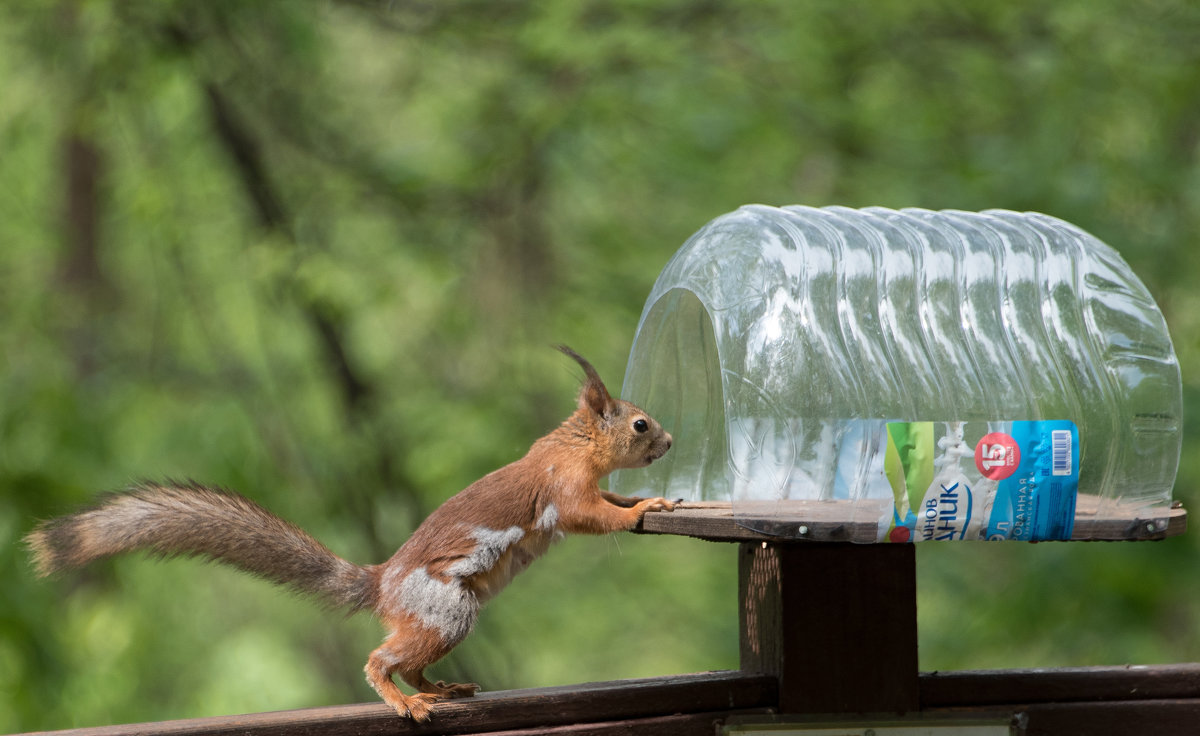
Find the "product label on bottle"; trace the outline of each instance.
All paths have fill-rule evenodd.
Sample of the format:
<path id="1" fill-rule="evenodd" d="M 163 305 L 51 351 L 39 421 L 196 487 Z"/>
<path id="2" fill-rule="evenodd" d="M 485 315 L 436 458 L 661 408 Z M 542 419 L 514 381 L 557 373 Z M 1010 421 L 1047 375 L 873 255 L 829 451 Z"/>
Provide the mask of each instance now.
<path id="1" fill-rule="evenodd" d="M 954 422 L 888 422 L 885 470 L 895 501 L 893 524 L 886 538 L 894 542 L 942 540 L 1019 540 L 1030 541 L 1070 539 L 1072 533 L 1079 476 L 1078 430 L 1072 421 Z"/>

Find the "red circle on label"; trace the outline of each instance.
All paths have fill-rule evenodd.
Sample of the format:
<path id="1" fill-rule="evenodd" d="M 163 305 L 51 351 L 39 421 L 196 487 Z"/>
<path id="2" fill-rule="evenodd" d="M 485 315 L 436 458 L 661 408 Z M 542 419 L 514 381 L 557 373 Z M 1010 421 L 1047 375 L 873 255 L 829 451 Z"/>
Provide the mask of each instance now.
<path id="1" fill-rule="evenodd" d="M 976 447 L 975 454 L 975 463 L 978 470 L 987 478 L 994 480 L 1002 480 L 1014 474 L 1020 464 L 1020 450 L 1015 440 L 1008 433 L 994 432 L 984 436 Z"/>

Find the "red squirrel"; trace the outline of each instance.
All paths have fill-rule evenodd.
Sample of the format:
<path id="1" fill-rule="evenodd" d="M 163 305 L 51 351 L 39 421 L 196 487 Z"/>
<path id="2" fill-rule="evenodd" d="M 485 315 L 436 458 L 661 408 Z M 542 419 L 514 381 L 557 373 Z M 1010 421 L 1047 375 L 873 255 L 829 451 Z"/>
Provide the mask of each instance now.
<path id="1" fill-rule="evenodd" d="M 127 551 L 144 550 L 161 557 L 198 556 L 220 561 L 350 611 L 371 610 L 389 631 L 382 645 L 370 653 L 365 669 L 368 682 L 400 716 L 426 722 L 436 700 L 474 695 L 479 685 L 429 682 L 423 671 L 451 651 L 473 629 L 480 607 L 566 533 L 603 534 L 633 528 L 647 511 L 672 511 L 675 504 L 663 498 L 624 497 L 600 489 L 598 481 L 615 469 L 644 467 L 663 456 L 672 445 L 672 436 L 641 408 L 611 396 L 592 365 L 564 345 L 558 349 L 578 362 L 586 374 L 575 411 L 560 426 L 535 442 L 524 457 L 481 478 L 436 508 L 389 560 L 381 564 L 360 566 L 338 557 L 309 534 L 238 494 L 195 484 L 143 483 L 103 498 L 97 506 L 42 523 L 26 537 L 40 576 Z M 394 674 L 419 692 L 406 696 L 391 679 Z"/>

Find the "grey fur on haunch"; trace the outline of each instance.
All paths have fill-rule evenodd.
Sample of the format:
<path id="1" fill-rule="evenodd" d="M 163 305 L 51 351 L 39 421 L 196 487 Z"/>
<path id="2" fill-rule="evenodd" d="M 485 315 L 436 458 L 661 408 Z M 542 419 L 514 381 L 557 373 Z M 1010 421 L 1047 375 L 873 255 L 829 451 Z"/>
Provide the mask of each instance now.
<path id="1" fill-rule="evenodd" d="M 222 562 L 307 595 L 315 596 L 332 605 L 357 610 L 372 607 L 377 596 L 376 580 L 369 570 L 338 557 L 310 535 L 241 495 L 192 483 L 171 484 L 141 483 L 124 492 L 108 494 L 94 507 L 43 523 L 26 537 L 39 575 L 48 575 L 104 557 L 139 549 L 160 557 L 197 556 Z"/>

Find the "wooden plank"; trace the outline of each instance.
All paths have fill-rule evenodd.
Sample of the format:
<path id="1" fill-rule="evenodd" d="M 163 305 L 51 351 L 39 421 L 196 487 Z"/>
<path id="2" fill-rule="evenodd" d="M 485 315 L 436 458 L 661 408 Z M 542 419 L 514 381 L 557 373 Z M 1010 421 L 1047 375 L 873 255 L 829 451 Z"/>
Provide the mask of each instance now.
<path id="1" fill-rule="evenodd" d="M 1200 731 L 1200 699 L 1158 700 L 1054 703 L 1041 703 L 1030 705 L 1016 705 L 1006 712 L 1011 713 L 1019 727 L 1017 733 L 1028 736 L 1193 736 Z M 924 713 L 945 714 L 963 718 L 972 718 L 978 715 L 996 716 L 995 709 L 977 710 L 973 708 L 958 708 L 949 710 L 931 710 Z"/>
<path id="2" fill-rule="evenodd" d="M 915 550 L 912 545 L 823 544 L 819 545 L 768 544 L 742 543 L 739 558 L 742 669 L 776 675 L 779 679 L 780 711 L 786 713 L 893 713 L 917 711 L 920 704 L 918 679 Z"/>
<path id="3" fill-rule="evenodd" d="M 1040 704 L 1021 709 L 1027 718 L 1024 731 L 1025 736 L 1126 736 L 1133 734 L 1151 736 L 1193 736 L 1200 731 L 1200 699 L 1182 700 L 1153 700 L 1093 703 Z"/>
<path id="4" fill-rule="evenodd" d="M 738 672 L 717 672 L 556 687 L 483 693 L 471 698 L 439 703 L 429 724 L 417 724 L 398 718 L 391 709 L 380 703 L 327 707 L 267 713 L 88 728 L 49 732 L 62 736 L 368 736 L 388 734 L 469 734 L 659 717 L 665 714 L 692 714 L 770 708 L 777 704 L 777 681 L 774 677 Z"/>
<path id="5" fill-rule="evenodd" d="M 719 733 L 719 729 L 730 717 L 769 717 L 773 711 L 769 709 L 744 710 L 693 714 L 678 714 L 639 719 L 509 730 L 475 734 L 472 736 L 627 736 L 634 735 L 657 736 L 711 736 Z"/>
<path id="6" fill-rule="evenodd" d="M 786 506 L 758 514 L 740 513 L 736 516 L 729 502 L 684 502 L 671 512 L 648 512 L 635 531 L 643 533 L 683 535 L 714 541 L 801 541 L 875 543 L 878 535 L 878 523 L 860 510 L 856 518 L 854 501 L 789 501 Z M 1093 497 L 1080 496 L 1072 540 L 1081 541 L 1153 541 L 1181 534 L 1187 529 L 1187 511 L 1178 503 L 1151 518 L 1120 514 L 1119 510 L 1108 509 L 1102 512 Z"/>
<path id="7" fill-rule="evenodd" d="M 774 542 L 793 538 L 799 541 L 872 543 L 877 540 L 877 525 L 873 522 L 853 521 L 847 507 L 839 502 L 797 502 L 796 510 L 788 515 L 765 516 L 736 518 L 730 504 L 718 502 L 687 502 L 677 505 L 673 512 L 648 512 L 635 531 L 644 533 L 681 535 L 716 541 L 761 541 Z M 753 523 L 756 529 L 747 527 L 744 523 Z M 756 530 L 767 529 L 771 534 Z"/>
<path id="8" fill-rule="evenodd" d="M 1123 701 L 1152 699 L 1200 698 L 1200 664 L 1175 664 L 1171 665 L 1095 667 L 922 673 L 920 677 L 921 703 L 923 708 L 978 706 L 1052 702 L 1097 701 Z"/>
<path id="9" fill-rule="evenodd" d="M 1024 714 L 1026 721 L 1025 733 L 1029 736 L 1115 736 L 1119 734 L 1151 734 L 1165 736 L 1200 733 L 1200 664 L 1168 665 L 922 673 L 920 680 L 922 712 L 972 713 L 976 708 L 994 711 L 999 708 Z"/>

